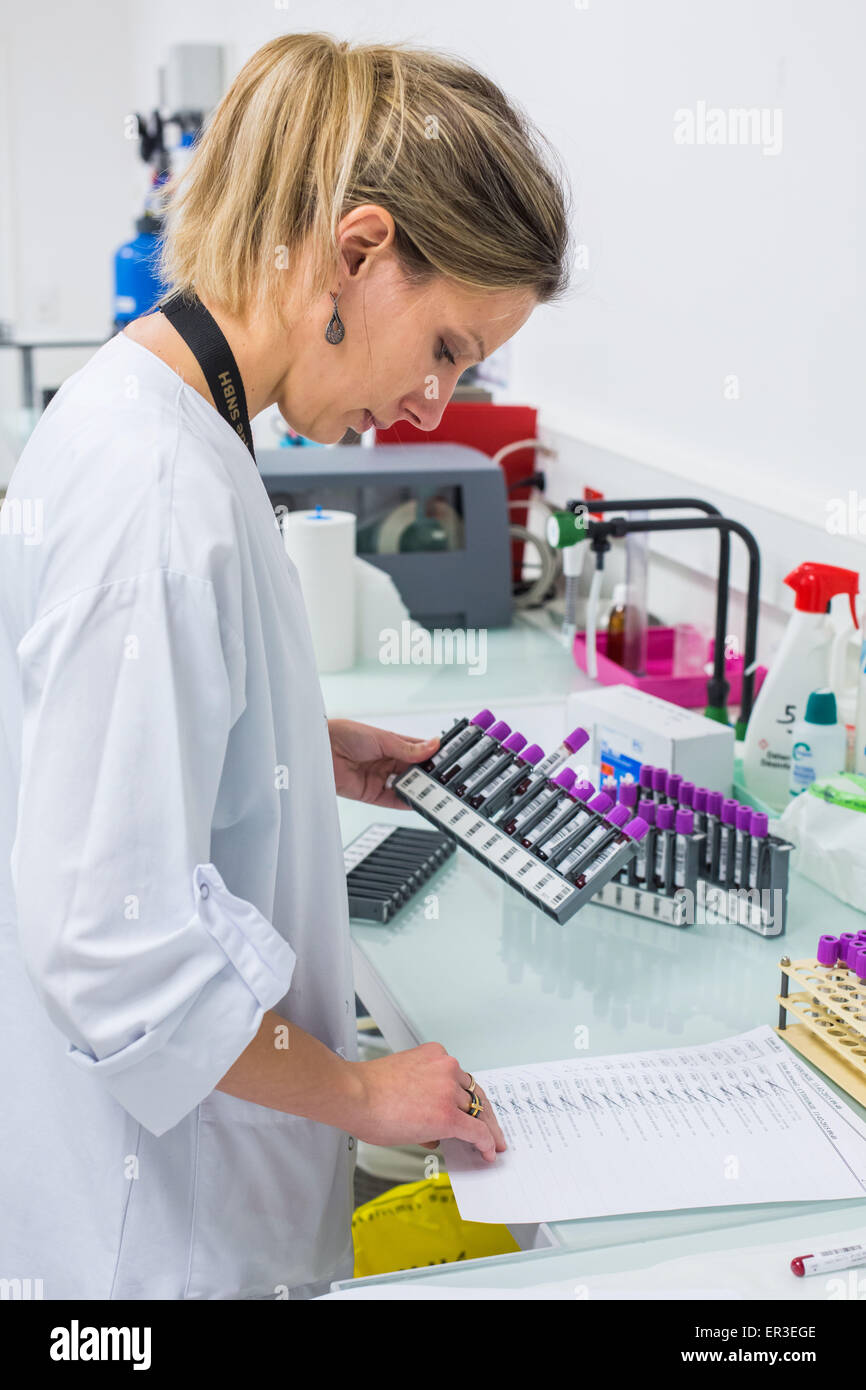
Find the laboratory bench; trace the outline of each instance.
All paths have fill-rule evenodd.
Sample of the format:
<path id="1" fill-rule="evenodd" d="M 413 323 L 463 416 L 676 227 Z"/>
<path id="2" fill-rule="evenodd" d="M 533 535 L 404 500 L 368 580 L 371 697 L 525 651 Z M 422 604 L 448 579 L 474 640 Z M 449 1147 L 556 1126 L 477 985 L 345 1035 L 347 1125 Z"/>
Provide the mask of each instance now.
<path id="1" fill-rule="evenodd" d="M 394 1051 L 438 1040 L 472 1073 L 496 1067 L 706 1043 L 778 1021 L 779 957 L 813 957 L 819 933 L 862 930 L 865 917 L 792 872 L 786 933 L 769 939 L 728 923 L 677 928 L 590 903 L 560 926 L 460 849 L 388 925 L 351 922 L 356 991 Z M 511 630 L 490 634 L 487 675 L 473 678 L 458 668 L 363 668 L 321 680 L 328 714 L 361 719 L 421 736 L 438 733 L 455 718 L 485 705 L 548 749 L 558 744 L 565 730 L 565 698 L 588 683 L 566 649 L 540 627 L 518 622 Z M 866 1200 L 717 1207 L 616 1216 L 511 1229 L 523 1250 L 548 1246 L 584 1253 L 582 1268 L 632 1269 L 637 1251 L 670 1249 L 671 1241 L 708 1252 L 785 1239 L 801 1230 L 815 1236 L 866 1224 Z M 373 821 L 428 825 L 418 814 L 340 801 L 345 845 Z M 843 1097 L 866 1120 L 866 1110 Z"/>

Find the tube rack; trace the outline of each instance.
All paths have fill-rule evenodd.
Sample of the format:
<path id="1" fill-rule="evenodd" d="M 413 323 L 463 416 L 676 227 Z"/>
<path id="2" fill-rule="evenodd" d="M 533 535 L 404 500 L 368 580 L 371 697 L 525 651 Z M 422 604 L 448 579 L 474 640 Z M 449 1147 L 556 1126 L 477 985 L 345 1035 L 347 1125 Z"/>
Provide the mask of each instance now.
<path id="1" fill-rule="evenodd" d="M 737 889 L 707 878 L 704 873 L 701 852 L 705 839 L 704 834 L 693 834 L 686 843 L 685 883 L 671 894 L 616 880 L 609 881 L 596 896 L 601 905 L 682 928 L 701 923 L 738 925 L 763 936 L 776 937 L 785 933 L 789 865 L 792 843 L 770 835 L 766 841 L 765 869 L 761 871 L 762 886 L 749 889 Z M 655 833 L 651 830 L 648 836 L 648 854 L 652 853 Z"/>
<path id="2" fill-rule="evenodd" d="M 638 883 L 631 883 L 615 878 L 608 881 L 594 896 L 599 905 L 680 927 L 693 925 L 694 911 L 689 908 L 697 901 L 700 863 L 705 837 L 701 834 L 691 834 L 685 844 L 684 882 L 670 894 L 650 889 Z M 654 831 L 648 833 L 647 855 L 652 854 L 654 847 Z"/>
<path id="3" fill-rule="evenodd" d="M 455 851 L 456 846 L 450 836 L 430 830 L 410 831 L 391 823 L 376 823 L 369 826 L 343 849 L 350 917 L 386 923 L 423 885 Z"/>
<path id="4" fill-rule="evenodd" d="M 780 960 L 781 988 L 776 1000 L 779 1006 L 779 1021 L 775 1031 L 796 1050 L 862 1105 L 866 1106 L 866 982 L 861 982 L 848 968 L 823 966 L 815 958 L 792 961 L 784 955 Z M 788 1022 L 789 1013 L 799 1021 L 790 1026 Z"/>
<path id="5" fill-rule="evenodd" d="M 604 882 L 606 869 L 602 868 L 584 887 L 579 887 L 524 848 L 483 814 L 483 810 L 476 810 L 450 792 L 447 786 L 415 766 L 395 780 L 394 788 L 405 801 L 440 830 L 454 839 L 469 853 L 527 898 L 538 908 L 562 924 L 599 892 L 599 881 Z M 621 860 L 609 872 L 609 878 L 621 870 Z M 631 852 L 638 852 L 635 844 Z"/>

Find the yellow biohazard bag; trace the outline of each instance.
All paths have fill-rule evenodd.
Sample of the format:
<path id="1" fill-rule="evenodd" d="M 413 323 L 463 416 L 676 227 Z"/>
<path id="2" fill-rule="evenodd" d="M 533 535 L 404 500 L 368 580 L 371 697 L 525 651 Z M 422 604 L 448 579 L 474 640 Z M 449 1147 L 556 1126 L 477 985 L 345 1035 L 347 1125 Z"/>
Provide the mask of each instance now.
<path id="1" fill-rule="evenodd" d="M 400 1185 L 357 1208 L 352 1221 L 355 1256 L 354 1274 L 356 1278 L 403 1270 L 517 1252 L 519 1248 L 505 1225 L 462 1221 L 448 1176 L 442 1173 L 438 1178 Z"/>

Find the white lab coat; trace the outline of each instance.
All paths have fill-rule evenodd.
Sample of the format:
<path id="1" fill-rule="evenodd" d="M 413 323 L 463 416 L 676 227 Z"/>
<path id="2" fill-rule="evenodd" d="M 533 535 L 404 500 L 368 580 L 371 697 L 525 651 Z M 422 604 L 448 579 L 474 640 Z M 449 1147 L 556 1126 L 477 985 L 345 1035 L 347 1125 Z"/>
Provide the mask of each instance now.
<path id="1" fill-rule="evenodd" d="M 303 1296 L 350 1272 L 353 1140 L 342 1131 L 228 1096 L 214 1087 L 255 1034 L 268 1007 L 354 1061 L 355 1025 L 344 871 L 326 720 L 297 573 L 285 553 L 265 488 L 245 446 L 211 406 L 152 353 L 120 334 L 64 385 L 47 410 L 15 469 L 0 525 L 0 1278 L 42 1279 L 45 1297 L 198 1299 Z"/>

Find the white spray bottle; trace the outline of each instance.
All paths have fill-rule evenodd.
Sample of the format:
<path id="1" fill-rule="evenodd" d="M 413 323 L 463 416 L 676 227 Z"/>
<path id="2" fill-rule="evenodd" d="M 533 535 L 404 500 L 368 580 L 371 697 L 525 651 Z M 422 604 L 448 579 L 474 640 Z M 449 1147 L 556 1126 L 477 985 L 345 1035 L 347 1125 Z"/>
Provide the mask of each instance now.
<path id="1" fill-rule="evenodd" d="M 854 759 L 854 771 L 866 777 L 866 631 L 864 631 L 860 652 L 859 664 L 856 726 Z M 864 625 L 866 627 L 866 606 L 863 607 Z"/>
<path id="2" fill-rule="evenodd" d="M 855 604 L 860 578 L 854 570 L 807 561 L 793 570 L 783 581 L 796 591 L 795 607 L 778 650 L 756 700 L 745 736 L 743 760 L 744 782 L 753 796 L 779 812 L 788 804 L 793 726 L 796 720 L 803 718 L 809 693 L 829 686 L 831 661 L 837 634 L 829 615 L 831 598 L 840 593 L 848 594 L 854 627 L 859 627 Z"/>

